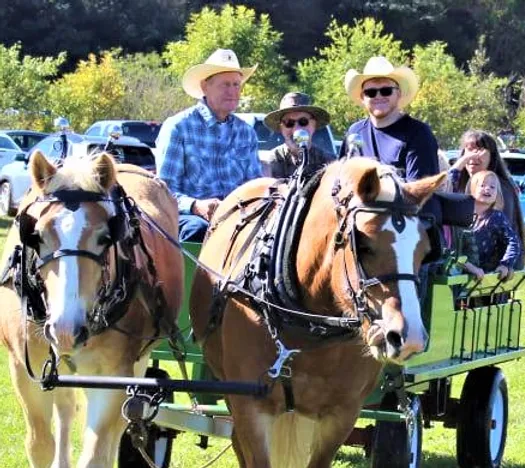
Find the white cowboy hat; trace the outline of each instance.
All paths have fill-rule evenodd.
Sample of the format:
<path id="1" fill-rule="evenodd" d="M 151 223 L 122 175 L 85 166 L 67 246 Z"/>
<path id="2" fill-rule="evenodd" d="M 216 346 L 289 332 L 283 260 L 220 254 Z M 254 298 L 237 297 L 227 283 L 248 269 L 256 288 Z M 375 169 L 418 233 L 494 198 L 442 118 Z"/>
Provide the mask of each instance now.
<path id="1" fill-rule="evenodd" d="M 413 100 L 417 93 L 419 86 L 417 77 L 411 69 L 405 66 L 395 68 L 384 56 L 370 57 L 361 74 L 356 69 L 350 69 L 346 74 L 344 83 L 346 91 L 354 103 L 358 105 L 362 105 L 361 93 L 364 82 L 374 78 L 387 78 L 395 81 L 399 85 L 401 96 L 399 100 L 399 107 L 402 108 L 407 106 Z"/>
<path id="2" fill-rule="evenodd" d="M 241 68 L 237 56 L 232 50 L 226 49 L 218 49 L 202 64 L 196 65 L 187 70 L 182 79 L 182 87 L 187 94 L 200 100 L 203 96 L 203 92 L 200 82 L 216 74 L 226 72 L 239 72 L 242 76 L 242 84 L 244 84 L 256 70 L 257 65 L 250 68 Z"/>

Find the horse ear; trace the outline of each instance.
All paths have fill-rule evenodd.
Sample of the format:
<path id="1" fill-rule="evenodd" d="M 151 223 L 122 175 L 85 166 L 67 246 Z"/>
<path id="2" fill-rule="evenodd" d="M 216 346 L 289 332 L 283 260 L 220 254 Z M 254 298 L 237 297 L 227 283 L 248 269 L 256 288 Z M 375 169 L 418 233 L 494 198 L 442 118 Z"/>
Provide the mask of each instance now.
<path id="1" fill-rule="evenodd" d="M 103 153 L 93 161 L 93 171 L 99 183 L 104 190 L 108 190 L 116 183 L 117 173 L 114 160 L 110 154 Z"/>
<path id="2" fill-rule="evenodd" d="M 357 196 L 364 202 L 368 202 L 372 201 L 376 199 L 380 191 L 381 186 L 379 177 L 376 165 L 371 167 L 363 167 L 359 174 L 357 174 L 357 178 L 356 187 L 355 191 Z"/>
<path id="3" fill-rule="evenodd" d="M 447 172 L 443 172 L 433 176 L 429 176 L 419 180 L 405 183 L 403 187 L 406 194 L 418 205 L 422 206 L 439 187 L 440 187 L 447 177 Z"/>
<path id="4" fill-rule="evenodd" d="M 44 190 L 50 179 L 53 177 L 57 170 L 55 166 L 49 162 L 43 154 L 38 150 L 32 154 L 30 161 L 30 171 L 33 183 L 33 185 L 36 185 L 40 190 Z"/>

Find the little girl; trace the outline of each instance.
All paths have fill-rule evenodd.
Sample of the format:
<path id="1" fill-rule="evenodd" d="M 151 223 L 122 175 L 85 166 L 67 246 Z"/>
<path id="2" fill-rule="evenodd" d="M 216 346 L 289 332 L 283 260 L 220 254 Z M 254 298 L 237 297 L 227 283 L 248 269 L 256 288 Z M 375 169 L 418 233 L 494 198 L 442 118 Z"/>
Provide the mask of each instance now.
<path id="1" fill-rule="evenodd" d="M 475 199 L 475 219 L 472 231 L 479 256 L 479 259 L 474 251 L 465 252 L 469 260 L 464 264 L 464 268 L 479 279 L 483 278 L 485 273 L 493 271 L 498 272 L 501 280 L 510 276 L 515 265 L 521 257 L 521 248 L 518 235 L 511 226 L 505 214 L 501 211 L 503 207 L 503 197 L 499 177 L 492 171 L 483 170 L 472 176 L 468 190 Z"/>

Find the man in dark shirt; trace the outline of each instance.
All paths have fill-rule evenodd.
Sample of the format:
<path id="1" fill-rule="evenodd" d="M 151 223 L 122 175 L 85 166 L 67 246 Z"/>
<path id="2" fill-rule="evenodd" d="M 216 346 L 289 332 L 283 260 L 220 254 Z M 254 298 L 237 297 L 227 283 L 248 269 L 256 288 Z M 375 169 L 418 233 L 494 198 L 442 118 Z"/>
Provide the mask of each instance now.
<path id="1" fill-rule="evenodd" d="M 330 122 L 330 117 L 327 111 L 319 107 L 311 105 L 309 96 L 303 93 L 295 92 L 289 92 L 282 98 L 279 109 L 268 114 L 264 120 L 264 124 L 271 130 L 282 134 L 284 140 L 283 144 L 274 148 L 266 159 L 262 161 L 263 167 L 263 174 L 277 178 L 289 178 L 301 164 L 300 149 L 293 140 L 293 132 L 298 129 L 304 129 L 311 135 L 308 150 L 308 170 L 314 170 L 332 161 L 334 156 L 326 153 L 320 148 L 311 144 L 311 138 L 315 131 L 324 127 Z"/>
<path id="2" fill-rule="evenodd" d="M 439 166 L 437 153 L 438 147 L 437 141 L 428 125 L 408 115 L 402 111 L 414 98 L 418 90 L 418 80 L 414 72 L 409 68 L 404 66 L 395 68 L 385 57 L 372 57 L 367 63 L 362 74 L 354 69 L 348 71 L 345 78 L 345 89 L 354 103 L 365 108 L 368 113 L 368 117 L 351 125 L 347 132 L 341 148 L 340 157 L 351 157 L 356 155 L 355 145 L 351 141 L 360 140 L 360 153 L 367 157 L 374 158 L 381 162 L 395 167 L 399 175 L 408 182 L 439 173 Z M 441 221 L 441 210 L 438 202 L 432 197 L 423 210 L 434 214 Z"/>

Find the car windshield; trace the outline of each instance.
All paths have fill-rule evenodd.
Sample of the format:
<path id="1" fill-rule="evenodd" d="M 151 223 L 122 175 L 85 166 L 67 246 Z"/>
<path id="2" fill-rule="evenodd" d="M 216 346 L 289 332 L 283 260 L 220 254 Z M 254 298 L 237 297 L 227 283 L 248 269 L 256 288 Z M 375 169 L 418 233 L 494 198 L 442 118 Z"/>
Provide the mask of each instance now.
<path id="1" fill-rule="evenodd" d="M 525 159 L 504 158 L 504 161 L 506 165 L 508 170 L 511 174 L 511 175 L 520 176 L 524 176 L 525 174 Z"/>
<path id="2" fill-rule="evenodd" d="M 142 147 L 114 145 L 111 152 L 117 161 L 120 162 L 137 165 L 143 167 L 155 167 L 155 159 L 149 147 Z M 97 151 L 103 151 L 105 147 L 105 144 L 94 144 L 89 146 L 88 151 L 89 153 L 93 153 Z"/>
<path id="3" fill-rule="evenodd" d="M 0 135 L 0 148 L 4 149 L 15 150 L 20 150 L 20 148 L 16 146 L 16 144 L 9 138 L 5 136 Z"/>
<path id="4" fill-rule="evenodd" d="M 157 123 L 151 122 L 152 123 L 144 122 L 134 122 L 130 123 L 122 123 L 122 134 L 125 136 L 129 136 L 134 137 L 147 144 L 154 147 L 156 139 L 159 133 L 161 125 Z"/>

